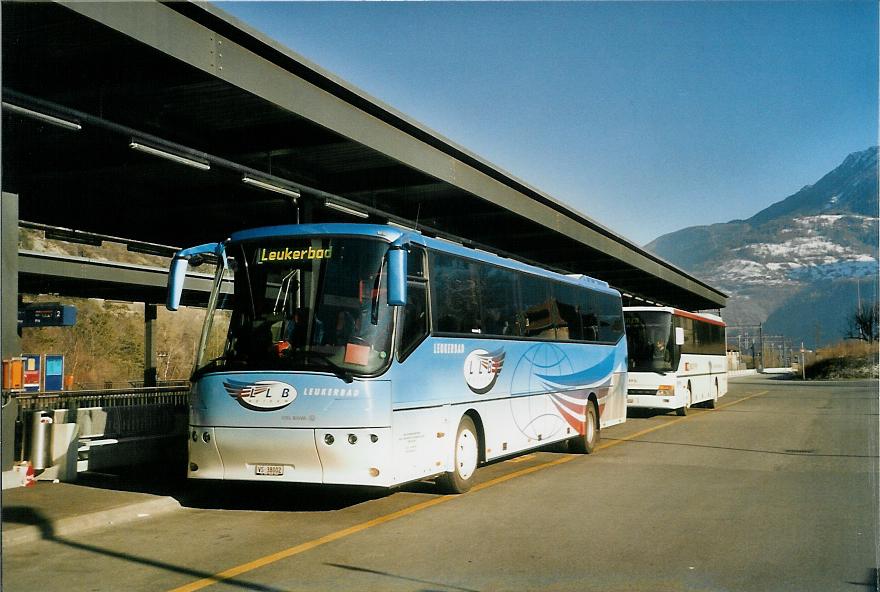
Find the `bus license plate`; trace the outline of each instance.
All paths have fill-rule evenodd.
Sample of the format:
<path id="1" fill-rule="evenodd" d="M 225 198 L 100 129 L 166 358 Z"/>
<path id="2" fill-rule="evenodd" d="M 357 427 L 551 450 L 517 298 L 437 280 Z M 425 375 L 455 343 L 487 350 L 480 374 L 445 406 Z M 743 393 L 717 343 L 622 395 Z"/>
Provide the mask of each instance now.
<path id="1" fill-rule="evenodd" d="M 256 475 L 271 476 L 279 476 L 283 475 L 284 469 L 284 465 L 255 465 L 255 471 Z"/>

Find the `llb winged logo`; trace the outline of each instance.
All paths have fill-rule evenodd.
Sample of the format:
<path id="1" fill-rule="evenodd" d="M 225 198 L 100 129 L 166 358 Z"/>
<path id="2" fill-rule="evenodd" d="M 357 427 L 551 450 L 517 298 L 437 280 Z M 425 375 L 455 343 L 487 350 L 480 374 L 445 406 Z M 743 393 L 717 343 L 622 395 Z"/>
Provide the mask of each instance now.
<path id="1" fill-rule="evenodd" d="M 258 382 L 253 384 L 243 383 L 229 381 L 231 382 L 224 382 L 224 387 L 230 396 L 237 398 L 251 397 L 266 393 L 269 389 L 269 385 Z"/>
<path id="2" fill-rule="evenodd" d="M 475 394 L 485 394 L 493 388 L 502 369 L 506 353 L 501 349 L 491 352 L 481 349 L 474 350 L 466 357 L 463 370 L 467 385 Z"/>
<path id="3" fill-rule="evenodd" d="M 230 380 L 223 383 L 224 388 L 229 395 L 245 408 L 258 411 L 270 411 L 280 409 L 291 404 L 297 396 L 297 390 L 292 385 L 277 381 L 258 381 L 254 383 L 239 382 Z"/>

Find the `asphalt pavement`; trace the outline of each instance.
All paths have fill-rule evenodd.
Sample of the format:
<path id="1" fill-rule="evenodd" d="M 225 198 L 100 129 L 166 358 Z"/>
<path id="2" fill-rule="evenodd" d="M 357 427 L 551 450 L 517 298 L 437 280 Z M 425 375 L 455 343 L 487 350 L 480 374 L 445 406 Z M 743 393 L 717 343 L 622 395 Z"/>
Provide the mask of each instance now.
<path id="1" fill-rule="evenodd" d="M 481 468 L 474 491 L 462 496 L 439 496 L 429 483 L 417 483 L 391 492 L 353 488 L 277 487 L 231 484 L 219 490 L 189 486 L 178 467 L 150 466 L 118 474 L 82 474 L 76 484 L 40 482 L 34 487 L 3 490 L 3 589 L 61 591 L 96 590 L 369 590 L 877 590 L 878 542 L 878 382 L 805 383 L 750 377 L 735 380 L 717 410 L 694 409 L 686 418 L 650 412 L 636 413 L 623 425 L 604 430 L 600 451 L 588 458 L 547 449 Z"/>
<path id="2" fill-rule="evenodd" d="M 188 504 L 195 492 L 188 489 L 182 466 L 144 465 L 106 473 L 88 472 L 79 474 L 76 482 L 64 483 L 38 480 L 32 486 L 4 489 L 0 495 L 2 503 L 2 549 L 38 540 L 69 535 L 113 525 L 117 526 L 131 521 L 142 520 L 181 508 L 181 503 Z"/>

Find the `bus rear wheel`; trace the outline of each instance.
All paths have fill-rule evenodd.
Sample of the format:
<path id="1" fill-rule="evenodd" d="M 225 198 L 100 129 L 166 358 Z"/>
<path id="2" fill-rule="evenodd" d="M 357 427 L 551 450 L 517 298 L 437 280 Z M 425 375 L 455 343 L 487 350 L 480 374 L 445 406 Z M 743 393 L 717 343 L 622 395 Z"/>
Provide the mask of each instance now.
<path id="1" fill-rule="evenodd" d="M 442 492 L 459 494 L 467 492 L 473 484 L 473 477 L 479 461 L 479 441 L 474 423 L 469 416 L 465 415 L 461 420 L 457 431 L 454 452 L 454 466 L 453 470 L 445 473 L 437 479 L 437 483 Z"/>
<path id="2" fill-rule="evenodd" d="M 594 401 L 589 401 L 586 407 L 585 411 L 584 434 L 570 440 L 570 450 L 575 453 L 588 454 L 593 453 L 600 439 L 600 429 L 598 421 L 598 415 Z"/>

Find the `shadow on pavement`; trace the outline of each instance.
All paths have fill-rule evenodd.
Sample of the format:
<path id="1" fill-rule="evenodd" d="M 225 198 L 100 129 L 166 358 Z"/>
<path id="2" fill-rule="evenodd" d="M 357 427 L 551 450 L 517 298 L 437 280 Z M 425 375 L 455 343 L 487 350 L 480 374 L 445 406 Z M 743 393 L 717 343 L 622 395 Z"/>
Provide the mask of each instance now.
<path id="1" fill-rule="evenodd" d="M 452 585 L 393 574 L 387 572 L 360 567 L 334 563 L 324 563 L 326 565 L 349 571 L 370 574 L 411 582 L 422 584 L 426 584 L 434 586 L 439 586 L 444 590 L 453 590 L 463 592 L 479 592 L 476 590 Z M 424 589 L 419 592 L 434 592 L 434 589 Z"/>
<path id="2" fill-rule="evenodd" d="M 121 552 L 91 544 L 70 540 L 56 535 L 50 521 L 42 513 L 31 508 L 14 506 L 3 508 L 3 522 L 23 524 L 29 526 L 37 526 L 41 532 L 42 540 L 51 542 L 79 550 L 151 567 L 197 579 L 213 578 L 215 574 L 149 558 Z M 224 585 L 250 590 L 256 590 L 264 592 L 281 592 L 279 589 L 238 578 L 223 579 Z"/>
<path id="3" fill-rule="evenodd" d="M 823 453 L 813 449 L 790 449 L 776 450 L 754 449 L 691 443 L 663 441 L 661 440 L 638 439 L 636 440 L 627 440 L 630 444 L 642 445 L 648 444 L 722 450 L 751 453 L 818 458 L 856 458 L 873 459 L 880 458 L 875 454 L 871 454 Z"/>
<path id="4" fill-rule="evenodd" d="M 627 419 L 640 418 L 651 418 L 664 415 L 675 415 L 675 411 L 666 409 L 640 408 L 631 408 L 627 408 Z"/>
<path id="5" fill-rule="evenodd" d="M 76 485 L 101 489 L 142 493 L 165 496 L 169 496 L 177 498 L 186 487 L 185 465 L 178 463 L 153 463 L 121 467 L 100 471 L 88 471 L 82 472 L 77 475 Z"/>
<path id="6" fill-rule="evenodd" d="M 325 511 L 341 509 L 386 496 L 395 491 L 381 488 L 280 483 L 263 483 L 228 481 L 202 481 L 186 479 L 184 465 L 150 464 L 121 468 L 103 472 L 85 472 L 79 474 L 76 485 L 100 489 L 143 493 L 174 498 L 184 507 L 203 509 L 216 509 L 262 511 Z M 424 491 L 419 487 L 407 487 L 407 491 Z M 426 492 L 434 485 L 424 483 Z"/>
<path id="7" fill-rule="evenodd" d="M 55 537 L 53 525 L 40 511 L 28 506 L 4 506 L 2 510 L 2 517 L 3 523 L 11 523 L 37 527 L 40 531 L 41 538 L 46 539 L 52 539 Z"/>
<path id="8" fill-rule="evenodd" d="M 847 583 L 852 585 L 864 587 L 869 590 L 880 590 L 880 570 L 877 568 L 870 568 L 867 573 L 863 582 L 848 581 Z"/>
<path id="9" fill-rule="evenodd" d="M 790 372 L 785 373 L 763 373 L 736 378 L 736 384 L 756 384 L 768 381 L 793 381 L 795 380 L 800 381 L 799 375 L 797 376 Z"/>
<path id="10" fill-rule="evenodd" d="M 259 511 L 325 511 L 338 510 L 390 495 L 394 490 L 379 488 L 280 483 L 226 482 L 197 482 L 188 482 L 186 491 L 178 499 L 182 505 L 193 508 Z"/>

